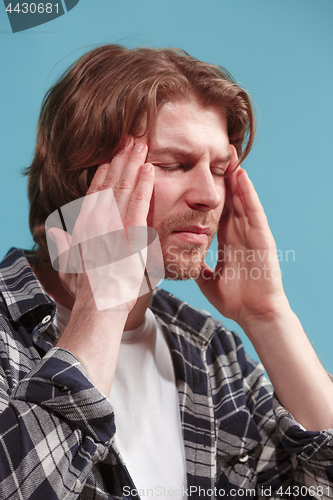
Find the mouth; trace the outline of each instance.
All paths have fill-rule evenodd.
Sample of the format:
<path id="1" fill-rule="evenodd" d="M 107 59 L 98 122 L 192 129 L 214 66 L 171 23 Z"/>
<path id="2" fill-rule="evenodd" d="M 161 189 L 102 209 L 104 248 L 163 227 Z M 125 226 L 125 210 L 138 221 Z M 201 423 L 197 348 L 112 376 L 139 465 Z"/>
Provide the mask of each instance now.
<path id="1" fill-rule="evenodd" d="M 211 228 L 207 226 L 185 226 L 172 231 L 175 232 L 185 232 L 197 234 L 204 234 L 209 235 L 211 231 Z"/>
<path id="2" fill-rule="evenodd" d="M 200 245 L 208 243 L 208 237 L 211 233 L 211 228 L 207 226 L 185 226 L 171 232 L 177 237 L 190 243 Z"/>

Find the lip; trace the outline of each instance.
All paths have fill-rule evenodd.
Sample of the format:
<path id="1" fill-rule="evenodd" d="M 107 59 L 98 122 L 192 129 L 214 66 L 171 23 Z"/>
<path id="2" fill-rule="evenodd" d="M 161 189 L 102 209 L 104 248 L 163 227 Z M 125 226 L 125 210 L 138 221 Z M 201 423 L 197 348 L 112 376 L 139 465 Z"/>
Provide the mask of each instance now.
<path id="1" fill-rule="evenodd" d="M 208 227 L 192 226 L 185 226 L 187 227 L 182 227 L 172 232 L 177 237 L 188 243 L 194 244 L 201 245 L 207 244 L 208 236 L 212 230 Z"/>
<path id="2" fill-rule="evenodd" d="M 207 226 L 202 227 L 200 226 L 184 226 L 186 227 L 182 227 L 175 230 L 172 232 L 179 233 L 177 232 L 183 233 L 187 233 L 202 234 L 209 235 L 211 232 L 211 228 Z"/>

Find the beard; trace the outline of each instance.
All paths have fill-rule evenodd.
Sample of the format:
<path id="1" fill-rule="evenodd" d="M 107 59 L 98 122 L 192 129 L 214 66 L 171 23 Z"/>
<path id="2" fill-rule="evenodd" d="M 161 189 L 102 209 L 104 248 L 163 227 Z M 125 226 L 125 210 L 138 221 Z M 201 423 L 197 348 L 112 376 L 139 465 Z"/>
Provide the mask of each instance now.
<path id="1" fill-rule="evenodd" d="M 158 234 L 161 246 L 164 261 L 165 273 L 165 279 L 174 280 L 184 280 L 195 279 L 199 277 L 207 251 L 218 229 L 219 222 L 211 212 L 204 213 L 193 210 L 185 215 L 178 215 L 161 220 L 156 223 L 154 227 Z M 207 236 L 208 240 L 205 245 L 185 243 L 174 245 L 168 241 L 173 232 L 179 230 L 180 228 L 193 225 L 208 226 L 212 229 Z"/>

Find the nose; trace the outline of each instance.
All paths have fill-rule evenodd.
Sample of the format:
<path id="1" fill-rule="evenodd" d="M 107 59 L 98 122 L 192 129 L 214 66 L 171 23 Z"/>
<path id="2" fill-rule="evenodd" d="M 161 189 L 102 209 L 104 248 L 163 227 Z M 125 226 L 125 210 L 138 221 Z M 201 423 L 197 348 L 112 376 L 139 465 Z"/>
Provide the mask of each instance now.
<path id="1" fill-rule="evenodd" d="M 215 209 L 223 203 L 225 199 L 225 186 L 224 179 L 213 175 L 210 168 L 209 163 L 203 162 L 196 165 L 190 171 L 191 176 L 187 179 L 188 183 L 188 187 L 186 191 L 186 201 L 189 207 L 194 210 L 198 210 L 203 212 L 207 212 Z"/>

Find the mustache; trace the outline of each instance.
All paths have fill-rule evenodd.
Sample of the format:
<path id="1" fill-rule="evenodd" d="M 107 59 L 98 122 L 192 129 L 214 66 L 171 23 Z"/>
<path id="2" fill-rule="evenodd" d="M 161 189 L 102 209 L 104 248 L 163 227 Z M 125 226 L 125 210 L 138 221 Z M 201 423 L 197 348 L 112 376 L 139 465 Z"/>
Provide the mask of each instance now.
<path id="1" fill-rule="evenodd" d="M 158 224 L 156 228 L 158 232 L 160 238 L 162 238 L 177 230 L 182 227 L 191 225 L 208 226 L 211 228 L 211 233 L 215 234 L 218 229 L 219 225 L 219 220 L 216 219 L 211 212 L 207 213 L 198 212 L 194 210 L 185 214 L 178 214 L 163 220 Z"/>

